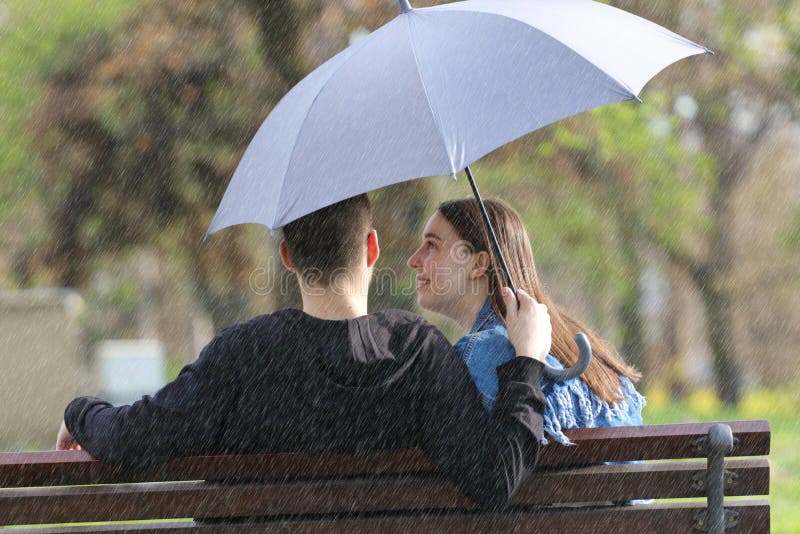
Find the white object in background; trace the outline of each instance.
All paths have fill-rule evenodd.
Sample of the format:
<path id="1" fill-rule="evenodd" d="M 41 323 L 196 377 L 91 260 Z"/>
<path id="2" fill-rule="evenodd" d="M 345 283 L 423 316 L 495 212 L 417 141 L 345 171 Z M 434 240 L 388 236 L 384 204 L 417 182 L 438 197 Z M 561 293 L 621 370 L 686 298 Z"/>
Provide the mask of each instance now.
<path id="1" fill-rule="evenodd" d="M 102 398 L 115 405 L 130 404 L 139 399 L 144 395 L 151 395 L 166 384 L 165 359 L 165 350 L 163 344 L 157 340 L 108 340 L 100 342 L 97 349 L 100 357 L 102 369 Z"/>

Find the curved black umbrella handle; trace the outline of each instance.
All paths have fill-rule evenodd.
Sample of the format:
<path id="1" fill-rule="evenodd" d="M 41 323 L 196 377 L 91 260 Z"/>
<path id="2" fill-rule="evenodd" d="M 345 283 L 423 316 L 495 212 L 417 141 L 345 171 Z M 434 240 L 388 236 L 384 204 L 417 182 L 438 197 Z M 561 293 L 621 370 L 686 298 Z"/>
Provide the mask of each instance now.
<path id="1" fill-rule="evenodd" d="M 579 358 L 577 363 L 572 367 L 565 369 L 557 369 L 545 364 L 544 373 L 547 378 L 554 382 L 559 382 L 580 376 L 588 368 L 592 355 L 591 346 L 585 334 L 581 332 L 576 335 L 575 340 L 579 348 Z"/>

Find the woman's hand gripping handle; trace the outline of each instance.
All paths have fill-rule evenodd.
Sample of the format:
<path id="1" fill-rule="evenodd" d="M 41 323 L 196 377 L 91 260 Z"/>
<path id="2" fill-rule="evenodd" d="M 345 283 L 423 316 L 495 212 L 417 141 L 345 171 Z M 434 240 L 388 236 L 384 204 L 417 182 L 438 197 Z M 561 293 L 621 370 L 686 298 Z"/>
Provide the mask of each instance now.
<path id="1" fill-rule="evenodd" d="M 505 321 L 510 340 L 515 349 L 518 356 L 529 357 L 544 362 L 551 346 L 551 328 L 550 317 L 546 306 L 538 302 L 524 291 L 518 288 L 516 300 L 512 290 L 504 286 L 502 295 L 506 305 L 506 314 Z"/>

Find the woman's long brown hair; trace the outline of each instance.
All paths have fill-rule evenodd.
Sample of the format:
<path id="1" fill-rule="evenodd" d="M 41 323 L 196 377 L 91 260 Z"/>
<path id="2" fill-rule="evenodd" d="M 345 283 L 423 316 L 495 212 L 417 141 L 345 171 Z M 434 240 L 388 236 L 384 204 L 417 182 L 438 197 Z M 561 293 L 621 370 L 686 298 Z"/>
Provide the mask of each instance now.
<path id="1" fill-rule="evenodd" d="M 557 306 L 544 291 L 536 272 L 530 240 L 519 214 L 509 205 L 502 200 L 486 199 L 484 203 L 515 285 L 535 297 L 537 301 L 546 305 L 551 319 L 552 331 L 552 344 L 550 353 L 566 366 L 572 366 L 577 362 L 579 354 L 574 338 L 578 332 L 585 332 L 591 345 L 593 357 L 588 368 L 580 377 L 599 398 L 608 403 L 615 403 L 623 400 L 620 390 L 619 375 L 637 381 L 641 376 L 636 370 L 614 356 L 600 336 Z M 505 306 L 500 290 L 506 283 L 493 247 L 477 201 L 473 198 L 443 202 L 437 210 L 451 224 L 462 239 L 471 245 L 474 252 L 486 251 L 492 260 L 488 272 L 489 293 L 494 311 L 501 317 L 505 317 Z"/>

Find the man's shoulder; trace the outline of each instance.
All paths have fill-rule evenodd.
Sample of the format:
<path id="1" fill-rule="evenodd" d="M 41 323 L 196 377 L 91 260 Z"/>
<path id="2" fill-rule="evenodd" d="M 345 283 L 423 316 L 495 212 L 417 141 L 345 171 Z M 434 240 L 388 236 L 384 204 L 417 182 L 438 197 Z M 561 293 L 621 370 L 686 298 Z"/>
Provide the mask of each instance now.
<path id="1" fill-rule="evenodd" d="M 414 313 L 403 310 L 393 309 L 387 309 L 370 315 L 374 324 L 388 332 L 391 340 L 388 344 L 390 351 L 396 355 L 402 355 L 403 358 L 414 357 L 424 354 L 428 364 L 444 359 L 460 359 L 450 343 L 441 331 L 424 318 Z"/>
<path id="2" fill-rule="evenodd" d="M 219 341 L 228 344 L 236 343 L 236 344 L 252 342 L 252 340 L 265 338 L 264 333 L 268 332 L 273 336 L 289 325 L 292 317 L 291 310 L 279 310 L 273 313 L 258 315 L 246 321 L 234 324 L 226 327 L 216 336 L 214 341 Z"/>
<path id="3" fill-rule="evenodd" d="M 220 335 L 226 334 L 229 335 L 240 335 L 255 332 L 273 326 L 286 317 L 285 310 L 280 310 L 272 313 L 259 315 L 245 321 L 241 322 L 225 327 L 220 333 Z"/>
<path id="4" fill-rule="evenodd" d="M 370 321 L 379 327 L 384 328 L 392 332 L 397 336 L 405 336 L 411 338 L 427 337 L 433 335 L 441 335 L 437 328 L 418 314 L 404 310 L 398 309 L 387 309 L 369 314 Z"/>
<path id="5" fill-rule="evenodd" d="M 284 308 L 271 313 L 259 315 L 245 321 L 227 327 L 219 333 L 218 337 L 223 337 L 229 339 L 244 339 L 252 337 L 274 337 L 281 331 L 292 332 L 297 326 L 307 326 L 310 318 L 298 309 Z M 430 330 L 435 330 L 435 327 L 422 317 L 412 312 L 399 309 L 387 309 L 372 313 L 359 321 L 366 319 L 370 323 L 394 332 L 402 332 L 406 333 L 416 330 L 423 332 Z"/>
<path id="6" fill-rule="evenodd" d="M 386 309 L 371 313 L 370 316 L 380 318 L 400 324 L 421 325 L 430 326 L 429 322 L 418 314 L 405 310 L 392 308 Z"/>

